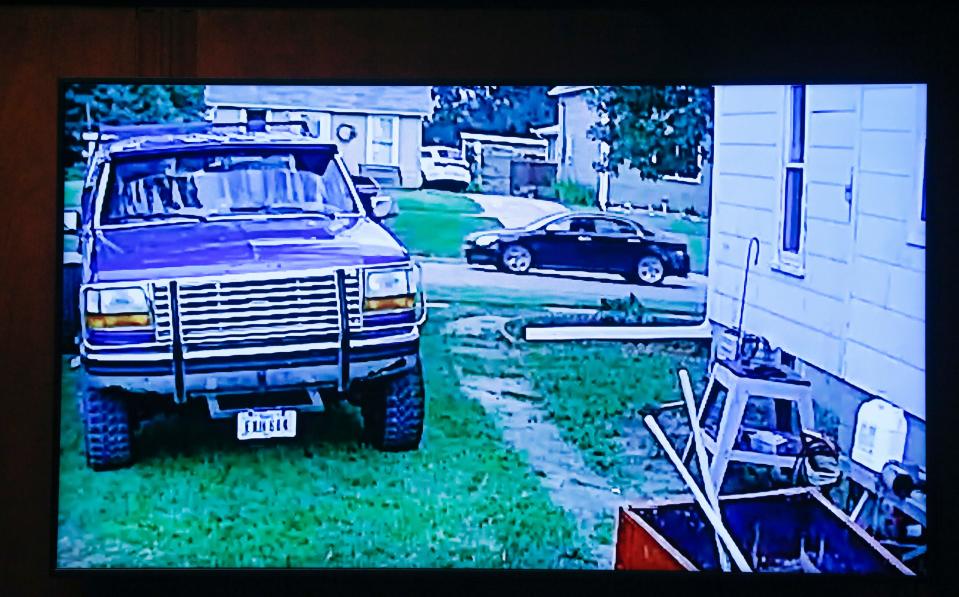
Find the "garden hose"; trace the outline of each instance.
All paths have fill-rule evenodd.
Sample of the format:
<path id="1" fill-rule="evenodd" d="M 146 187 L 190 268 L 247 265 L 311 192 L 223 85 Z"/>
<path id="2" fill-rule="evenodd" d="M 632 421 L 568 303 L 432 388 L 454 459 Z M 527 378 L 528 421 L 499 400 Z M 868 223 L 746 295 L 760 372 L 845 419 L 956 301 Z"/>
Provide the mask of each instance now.
<path id="1" fill-rule="evenodd" d="M 803 436 L 801 449 L 793 466 L 792 482 L 795 486 L 801 483 L 822 487 L 834 484 L 839 480 L 840 475 L 838 450 L 826 439 L 814 436 Z"/>

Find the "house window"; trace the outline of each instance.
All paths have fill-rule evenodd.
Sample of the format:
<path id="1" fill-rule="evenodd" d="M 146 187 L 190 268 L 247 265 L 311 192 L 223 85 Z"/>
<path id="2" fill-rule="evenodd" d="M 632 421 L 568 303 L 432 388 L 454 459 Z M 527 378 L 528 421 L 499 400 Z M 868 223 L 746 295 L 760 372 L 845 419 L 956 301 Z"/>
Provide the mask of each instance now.
<path id="1" fill-rule="evenodd" d="M 926 86 L 917 86 L 917 138 L 916 181 L 916 205 L 910 218 L 909 229 L 907 240 L 908 244 L 925 248 L 926 203 L 926 186 L 925 173 L 927 161 L 926 152 Z"/>
<path id="2" fill-rule="evenodd" d="M 805 189 L 806 119 L 805 86 L 798 85 L 786 87 L 786 132 L 784 142 L 780 213 L 778 259 L 774 266 L 781 271 L 795 275 L 802 275 L 804 268 L 804 246 L 806 222 Z"/>
<path id="3" fill-rule="evenodd" d="M 698 148 L 694 149 L 690 148 L 684 149 L 677 145 L 674 152 L 674 156 L 670 156 L 674 164 L 674 173 L 663 176 L 663 180 L 695 184 L 701 183 L 702 179 L 702 171 L 703 165 L 701 152 Z M 656 162 L 656 155 L 652 161 Z"/>
<path id="4" fill-rule="evenodd" d="M 388 116 L 370 115 L 368 119 L 367 148 L 367 162 L 371 164 L 386 165 L 398 165 L 398 116 Z"/>

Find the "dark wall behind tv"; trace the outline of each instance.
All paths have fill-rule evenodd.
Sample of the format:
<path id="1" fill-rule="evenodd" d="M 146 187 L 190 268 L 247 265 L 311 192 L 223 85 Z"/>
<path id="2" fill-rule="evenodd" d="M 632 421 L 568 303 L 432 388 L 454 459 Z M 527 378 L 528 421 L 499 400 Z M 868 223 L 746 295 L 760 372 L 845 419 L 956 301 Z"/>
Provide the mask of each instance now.
<path id="1" fill-rule="evenodd" d="M 40 8 L 0 7 L 0 311 L 0 496 L 0 594 L 79 594 L 91 589 L 74 578 L 51 578 L 48 571 L 55 514 L 51 511 L 55 441 L 54 436 L 56 273 L 58 269 L 57 79 L 65 77 L 301 77 L 391 81 L 400 77 L 429 81 L 561 83 L 663 81 L 698 83 L 779 81 L 785 76 L 804 82 L 860 82 L 905 77 L 926 80 L 936 77 L 941 67 L 929 60 L 930 50 L 944 46 L 946 28 L 932 28 L 934 14 L 914 7 L 801 7 L 791 4 L 782 10 L 671 3 L 644 4 L 636 12 L 477 11 L 331 11 L 226 9 Z M 110 583 L 97 583 L 97 594 Z"/>

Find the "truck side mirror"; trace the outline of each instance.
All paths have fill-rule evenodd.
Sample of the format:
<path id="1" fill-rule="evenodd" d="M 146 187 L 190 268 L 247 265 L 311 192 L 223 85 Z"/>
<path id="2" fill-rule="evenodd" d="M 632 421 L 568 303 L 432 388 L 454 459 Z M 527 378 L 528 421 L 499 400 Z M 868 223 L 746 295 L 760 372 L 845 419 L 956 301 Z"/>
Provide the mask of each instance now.
<path id="1" fill-rule="evenodd" d="M 383 219 L 395 215 L 393 212 L 393 201 L 391 197 L 383 195 L 377 195 L 371 198 L 372 214 L 376 219 Z"/>
<path id="2" fill-rule="evenodd" d="M 79 210 L 65 210 L 63 214 L 64 221 L 63 224 L 64 233 L 77 234 L 80 228 L 80 215 Z"/>

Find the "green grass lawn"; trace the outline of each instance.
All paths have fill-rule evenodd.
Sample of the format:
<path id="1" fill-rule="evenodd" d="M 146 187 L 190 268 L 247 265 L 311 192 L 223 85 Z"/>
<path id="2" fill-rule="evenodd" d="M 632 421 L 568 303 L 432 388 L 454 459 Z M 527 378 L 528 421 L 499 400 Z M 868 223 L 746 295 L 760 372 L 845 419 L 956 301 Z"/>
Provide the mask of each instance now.
<path id="1" fill-rule="evenodd" d="M 142 430 L 138 463 L 131 468 L 95 474 L 86 467 L 83 459 L 81 427 L 74 403 L 75 372 L 64 366 L 58 558 L 60 566 L 134 567 L 225 566 L 562 568 L 595 565 L 584 560 L 587 550 L 572 518 L 553 504 L 519 453 L 503 444 L 498 430 L 479 405 L 461 396 L 449 355 L 450 339 L 437 333 L 449 315 L 437 309 L 427 326 L 422 345 L 428 396 L 426 432 L 420 451 L 396 454 L 381 453 L 358 443 L 359 421 L 355 409 L 332 410 L 309 420 L 303 416 L 295 439 L 257 445 L 235 441 L 234 421 L 211 422 L 204 413 L 159 422 Z"/>
<path id="2" fill-rule="evenodd" d="M 64 205 L 65 209 L 78 208 L 80 207 L 80 195 L 82 190 L 83 182 L 82 180 L 69 180 L 64 183 Z"/>
<path id="3" fill-rule="evenodd" d="M 496 377 L 518 377 L 529 381 L 540 397 L 540 405 L 559 429 L 563 438 L 581 451 L 587 465 L 619 486 L 643 486 L 643 476 L 625 465 L 626 437 L 629 433 L 648 434 L 639 415 L 645 408 L 682 399 L 678 383 L 677 370 L 684 367 L 689 371 L 695 393 L 702 394 L 709 345 L 704 342 L 683 341 L 639 343 L 614 341 L 570 341 L 566 342 L 519 342 L 518 359 L 505 367 L 499 362 L 479 359 L 462 364 L 467 373 Z"/>
<path id="4" fill-rule="evenodd" d="M 476 216 L 483 211 L 479 205 L 462 194 L 435 190 L 421 190 L 407 191 L 399 190 L 391 193 L 399 208 L 398 216 L 386 223 L 413 254 L 434 257 L 460 257 L 463 238 L 472 232 L 499 227 L 499 220 Z"/>
<path id="5" fill-rule="evenodd" d="M 64 183 L 64 210 L 75 209 L 79 209 L 80 205 L 80 195 L 82 190 L 83 180 L 69 180 Z M 78 239 L 76 235 L 68 234 L 64 234 L 64 252 L 76 252 L 78 245 Z"/>
<path id="6" fill-rule="evenodd" d="M 522 365 L 529 373 L 534 386 L 544 398 L 544 407 L 557 424 L 567 441 L 581 450 L 587 463 L 598 472 L 620 484 L 642 485 L 642 479 L 621 467 L 625 433 L 632 432 L 647 433 L 640 422 L 639 412 L 648 407 L 682 399 L 678 386 L 677 370 L 682 367 L 688 369 L 693 380 L 699 381 L 705 372 L 707 348 L 705 343 L 683 342 L 638 343 L 601 341 L 537 342 L 524 346 Z M 698 382 L 694 390 L 702 392 Z"/>

